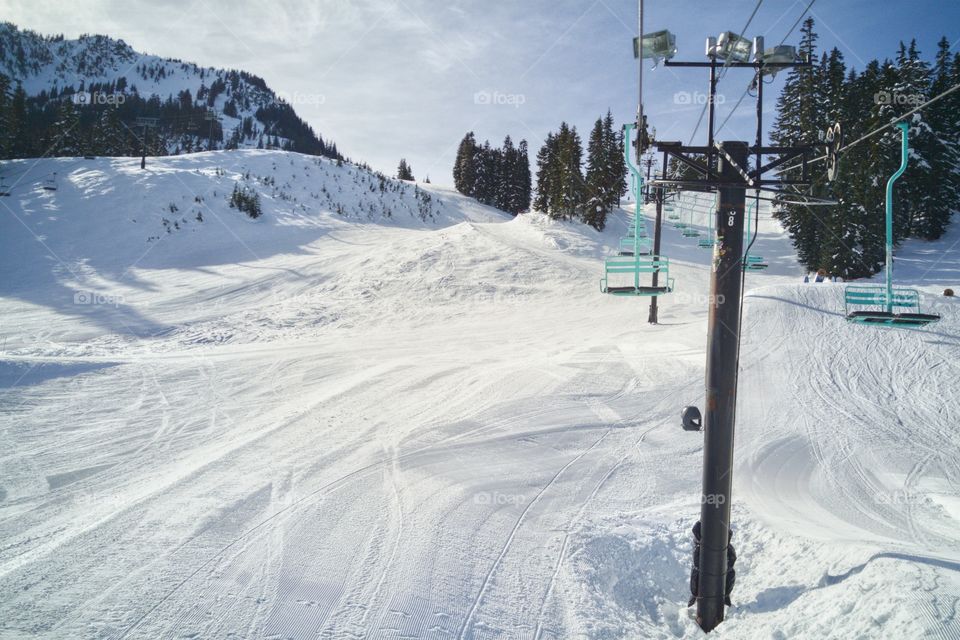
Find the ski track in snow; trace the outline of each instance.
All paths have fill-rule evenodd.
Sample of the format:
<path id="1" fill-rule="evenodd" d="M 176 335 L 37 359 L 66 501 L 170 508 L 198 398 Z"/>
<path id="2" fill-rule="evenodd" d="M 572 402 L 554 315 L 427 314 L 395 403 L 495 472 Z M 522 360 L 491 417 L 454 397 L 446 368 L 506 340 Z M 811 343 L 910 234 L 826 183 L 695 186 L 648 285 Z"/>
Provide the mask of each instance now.
<path id="1" fill-rule="evenodd" d="M 4 333 L 0 375 L 0 638 L 515 638 L 676 638 L 701 636 L 686 607 L 691 527 L 699 512 L 701 437 L 679 430 L 679 409 L 702 402 L 709 255 L 667 226 L 663 240 L 678 290 L 660 301 L 661 326 L 646 325 L 646 300 L 607 299 L 598 292 L 602 256 L 617 242 L 617 216 L 604 234 L 530 214 L 513 220 L 441 187 L 418 185 L 435 199 L 432 218 L 419 219 L 411 189 L 380 192 L 358 170 L 287 153 L 244 151 L 155 159 L 147 176 L 128 159 L 96 159 L 93 169 L 76 160 L 40 160 L 23 179 L 60 170 L 60 190 L 26 189 L 9 203 L 20 219 L 4 218 Z M 765 219 L 756 248 L 772 266 L 766 273 L 747 273 L 734 479 L 734 542 L 740 555 L 735 605 L 714 635 L 721 638 L 960 637 L 960 452 L 958 448 L 958 304 L 932 295 L 950 281 L 955 258 L 907 243 L 897 279 L 924 287 L 924 304 L 945 318 L 922 332 L 847 326 L 838 284 L 803 285 L 784 232 Z M 267 211 L 256 223 L 242 218 L 221 200 L 247 171 Z M 170 203 L 205 216 L 165 231 Z M 83 291 L 120 297 L 116 305 L 76 303 Z M 347 215 L 330 213 L 326 192 L 343 199 Z"/>

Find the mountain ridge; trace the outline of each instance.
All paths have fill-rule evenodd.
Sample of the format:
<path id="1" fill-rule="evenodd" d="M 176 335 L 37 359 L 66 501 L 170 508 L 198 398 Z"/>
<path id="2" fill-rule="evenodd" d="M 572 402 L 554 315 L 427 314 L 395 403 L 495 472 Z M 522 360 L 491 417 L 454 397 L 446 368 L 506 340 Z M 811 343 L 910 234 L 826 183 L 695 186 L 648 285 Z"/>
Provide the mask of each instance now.
<path id="1" fill-rule="evenodd" d="M 62 35 L 48 36 L 5 22 L 0 23 L 0 76 L 8 77 L 1 85 L 16 103 L 18 87 L 23 89 L 24 110 L 20 117 L 23 130 L 45 130 L 51 140 L 62 134 L 63 124 L 75 115 L 84 135 L 112 111 L 128 129 L 133 128 L 138 117 L 160 118 L 150 153 L 169 156 L 201 150 L 252 148 L 277 148 L 333 158 L 343 158 L 335 143 L 326 140 L 295 113 L 294 107 L 258 76 L 242 70 L 216 68 L 176 59 L 141 53 L 124 41 L 104 35 L 85 35 L 69 40 Z M 99 155 L 136 155 L 140 145 L 129 141 L 118 149 L 98 150 Z M 29 144 L 18 153 L 4 153 L 10 157 L 26 157 Z M 32 149 L 37 156 L 48 149 Z M 68 149 L 54 155 L 72 155 Z"/>

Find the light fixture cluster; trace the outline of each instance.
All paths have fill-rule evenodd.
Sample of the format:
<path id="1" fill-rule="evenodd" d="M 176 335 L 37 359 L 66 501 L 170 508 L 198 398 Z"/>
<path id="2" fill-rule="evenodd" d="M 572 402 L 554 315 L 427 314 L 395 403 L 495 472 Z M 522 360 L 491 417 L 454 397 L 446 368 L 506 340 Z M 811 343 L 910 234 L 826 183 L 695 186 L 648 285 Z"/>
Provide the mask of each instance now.
<path id="1" fill-rule="evenodd" d="M 761 35 L 752 40 L 727 30 L 715 38 L 706 38 L 706 57 L 733 63 L 747 63 L 751 61 L 769 65 L 793 64 L 802 60 L 795 46 L 782 44 L 771 48 L 764 48 L 764 40 Z M 639 38 L 633 38 L 634 58 L 652 59 L 658 62 L 662 60 L 670 60 L 677 54 L 676 36 L 668 30 L 662 30 L 646 34 Z M 780 70 L 777 66 L 762 69 L 764 75 L 774 76 Z"/>

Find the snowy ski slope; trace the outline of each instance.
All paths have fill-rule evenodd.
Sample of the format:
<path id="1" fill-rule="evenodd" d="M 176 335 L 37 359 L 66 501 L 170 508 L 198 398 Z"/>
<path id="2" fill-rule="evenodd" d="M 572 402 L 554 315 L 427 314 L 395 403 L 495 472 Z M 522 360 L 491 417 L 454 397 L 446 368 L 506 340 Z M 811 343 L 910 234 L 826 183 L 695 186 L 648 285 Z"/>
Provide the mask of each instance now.
<path id="1" fill-rule="evenodd" d="M 699 514 L 701 436 L 680 431 L 679 408 L 703 401 L 708 253 L 669 227 L 663 237 L 678 291 L 661 300 L 661 326 L 646 325 L 646 302 L 605 297 L 598 292 L 603 258 L 624 230 L 622 211 L 604 233 L 530 214 L 514 219 L 431 184 L 429 215 L 423 215 L 413 185 L 385 187 L 358 169 L 289 153 L 240 151 L 155 159 L 143 173 L 134 159 L 22 161 L 7 170 L 21 176 L 11 198 L 2 198 L 0 426 L 0 638 L 700 638 L 687 606 L 691 526 Z M 898 278 L 922 285 L 925 305 L 945 318 L 921 332 L 847 326 L 842 317 L 842 285 L 803 285 L 789 242 L 775 224 L 765 221 L 757 248 L 772 268 L 747 275 L 733 510 L 738 579 L 727 621 L 711 635 L 720 638 L 957 638 L 960 589 L 960 454 L 957 435 L 960 305 L 936 294 L 960 281 L 959 231 L 935 245 L 908 244 L 900 253 Z M 266 214 L 254 222 L 226 205 L 235 181 L 259 190 Z M 58 171 L 58 191 L 42 190 L 42 176 Z"/>

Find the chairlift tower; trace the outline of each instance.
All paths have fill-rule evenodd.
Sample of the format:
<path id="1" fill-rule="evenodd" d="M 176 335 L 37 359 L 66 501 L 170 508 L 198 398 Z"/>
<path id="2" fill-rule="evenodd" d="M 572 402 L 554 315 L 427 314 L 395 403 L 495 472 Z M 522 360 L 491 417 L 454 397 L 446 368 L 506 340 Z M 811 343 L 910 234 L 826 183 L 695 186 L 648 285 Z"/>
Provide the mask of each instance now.
<path id="1" fill-rule="evenodd" d="M 655 222 L 653 251 L 655 255 L 660 255 L 661 251 L 661 245 L 664 207 L 665 201 L 665 190 L 662 188 L 652 188 L 656 205 L 656 215 Z M 655 296 L 651 298 L 648 315 L 648 324 L 658 324 L 658 297 Z M 661 166 L 661 173 L 666 178 L 667 158 L 666 153 L 664 154 Z M 659 284 L 659 273 L 655 272 L 652 277 L 652 286 L 657 287 Z M 648 165 L 648 184 L 649 182 L 649 173 L 650 165 Z M 649 161 L 652 165 L 652 153 Z"/>
<path id="2" fill-rule="evenodd" d="M 215 122 L 220 122 L 220 118 L 217 113 L 213 108 L 208 108 L 204 115 L 204 120 L 209 122 L 208 141 L 208 150 L 213 150 L 213 140 L 212 135 L 213 127 Z"/>
<path id="3" fill-rule="evenodd" d="M 698 549 L 692 581 L 697 621 L 703 630 L 709 632 L 724 620 L 728 588 L 728 549 L 731 543 L 730 517 L 742 291 L 744 272 L 744 238 L 746 191 L 781 193 L 785 185 L 804 186 L 811 184 L 806 170 L 811 155 L 823 149 L 823 145 L 763 146 L 763 77 L 786 68 L 811 65 L 808 60 L 799 58 L 791 48 L 764 49 L 762 37 L 752 41 L 727 31 L 716 38 L 707 38 L 705 62 L 663 60 L 666 67 L 708 69 L 707 146 L 684 145 L 680 142 L 654 142 L 656 148 L 664 154 L 664 165 L 670 157 L 694 172 L 695 176 L 654 180 L 653 187 L 717 192 L 718 196 L 712 227 L 715 235 L 711 276 L 704 417 L 695 406 L 683 411 L 684 428 L 704 433 L 704 455 Z M 718 141 L 714 139 L 717 71 L 724 68 L 753 70 L 757 86 L 757 138 L 753 147 L 746 141 Z M 801 179 L 788 181 L 763 177 L 767 172 L 799 158 L 803 169 Z M 764 155 L 775 157 L 764 165 Z"/>
<path id="4" fill-rule="evenodd" d="M 145 169 L 146 165 L 146 142 L 148 129 L 156 128 L 159 125 L 160 119 L 155 117 L 137 117 L 135 121 L 136 126 L 142 127 L 141 147 L 142 151 L 141 158 L 141 169 Z"/>

